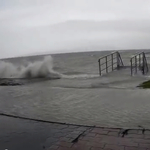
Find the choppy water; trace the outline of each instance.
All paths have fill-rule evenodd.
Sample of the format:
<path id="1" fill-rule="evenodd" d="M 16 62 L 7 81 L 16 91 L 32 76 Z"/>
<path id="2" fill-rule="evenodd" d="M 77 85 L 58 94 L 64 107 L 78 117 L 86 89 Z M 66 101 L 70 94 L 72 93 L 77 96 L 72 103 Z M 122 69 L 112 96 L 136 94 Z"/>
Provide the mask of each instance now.
<path id="1" fill-rule="evenodd" d="M 25 116 L 31 118 L 36 118 L 45 120 L 62 122 L 80 124 L 84 124 L 101 126 L 118 127 L 137 127 L 138 125 L 142 125 L 145 127 L 149 127 L 150 123 L 149 119 L 150 115 L 150 99 L 149 101 L 150 94 L 149 90 L 136 89 L 135 86 L 142 81 L 146 79 L 142 77 L 137 77 L 131 78 L 128 70 L 118 73 L 117 71 L 101 78 L 98 75 L 98 63 L 97 61 L 100 56 L 104 55 L 109 52 L 90 52 L 86 53 L 80 53 L 64 54 L 52 55 L 53 59 L 53 66 L 51 69 L 61 75 L 61 78 L 56 80 L 49 80 L 52 78 L 47 78 L 44 80 L 39 79 L 33 80 L 26 80 L 24 85 L 18 86 L 0 86 L 0 112 L 10 114 L 14 114 L 20 116 Z M 38 61 L 42 62 L 44 58 L 43 56 L 33 56 L 35 57 L 19 58 L 11 59 L 7 60 L 15 65 L 22 64 L 26 61 L 29 62 L 33 62 Z M 124 54 L 125 58 L 130 55 L 128 51 L 128 54 Z"/>

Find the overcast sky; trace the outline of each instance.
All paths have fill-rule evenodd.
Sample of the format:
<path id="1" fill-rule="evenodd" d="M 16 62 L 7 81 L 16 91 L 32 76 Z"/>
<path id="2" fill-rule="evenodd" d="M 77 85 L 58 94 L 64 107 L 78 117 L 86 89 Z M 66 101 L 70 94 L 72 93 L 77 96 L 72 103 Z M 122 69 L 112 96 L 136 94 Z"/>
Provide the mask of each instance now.
<path id="1" fill-rule="evenodd" d="M 9 57 L 21 55 L 32 54 L 39 52 L 53 52 L 57 52 L 91 50 L 116 49 L 148 48 L 150 48 L 150 0 L 0 0 L 0 50 L 1 54 L 0 57 Z"/>

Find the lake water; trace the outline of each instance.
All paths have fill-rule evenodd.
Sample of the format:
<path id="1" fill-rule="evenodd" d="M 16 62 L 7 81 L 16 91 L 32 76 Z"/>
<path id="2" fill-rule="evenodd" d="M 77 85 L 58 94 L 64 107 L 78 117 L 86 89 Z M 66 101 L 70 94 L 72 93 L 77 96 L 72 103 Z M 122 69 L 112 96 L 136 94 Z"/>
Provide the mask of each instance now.
<path id="1" fill-rule="evenodd" d="M 150 123 L 150 94 L 149 90 L 136 89 L 136 86 L 148 78 L 141 76 L 131 77 L 129 68 L 124 71 L 115 71 L 103 77 L 99 77 L 98 62 L 98 57 L 105 55 L 110 52 L 106 52 L 89 52 L 65 54 L 58 54 L 52 55 L 53 60 L 47 61 L 44 62 L 44 56 L 39 56 L 16 58 L 4 60 L 5 62 L 1 68 L 0 75 L 2 77 L 14 75 L 14 77 L 18 77 L 22 72 L 31 76 L 36 76 L 42 70 L 43 77 L 48 71 L 52 71 L 52 78 L 49 76 L 43 79 L 33 79 L 19 80 L 19 82 L 23 82 L 25 84 L 18 86 L 0 86 L 0 113 L 12 114 L 32 118 L 53 121 L 77 124 L 92 125 L 114 127 L 136 127 L 140 125 L 148 128 Z M 123 52 L 124 62 L 129 62 L 129 57 L 133 52 Z M 26 66 L 18 69 L 20 65 Z M 53 79 L 56 77 L 60 77 L 60 79 Z M 15 69 L 16 74 L 13 73 Z M 9 69 L 13 67 L 13 70 Z"/>

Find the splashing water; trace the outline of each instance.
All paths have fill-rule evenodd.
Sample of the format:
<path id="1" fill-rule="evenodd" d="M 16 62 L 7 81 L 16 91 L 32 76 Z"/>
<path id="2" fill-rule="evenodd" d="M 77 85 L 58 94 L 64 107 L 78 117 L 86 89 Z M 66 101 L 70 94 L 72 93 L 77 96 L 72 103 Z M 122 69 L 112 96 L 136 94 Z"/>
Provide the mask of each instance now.
<path id="1" fill-rule="evenodd" d="M 61 74 L 53 70 L 53 60 L 51 56 L 46 56 L 43 61 L 38 61 L 31 63 L 31 62 L 24 66 L 23 65 L 18 67 L 11 63 L 3 61 L 0 61 L 0 78 L 61 78 Z"/>
<path id="2" fill-rule="evenodd" d="M 80 74 L 66 75 L 59 73 L 53 70 L 53 60 L 51 56 L 47 56 L 43 58 L 45 59 L 41 61 L 29 62 L 24 62 L 24 65 L 18 66 L 11 63 L 10 62 L 0 61 L 0 78 L 22 78 L 26 79 L 33 78 L 40 78 L 57 79 L 63 78 L 68 79 L 74 79 L 83 78 L 81 79 L 96 78 L 100 76 L 98 75 Z"/>
<path id="3" fill-rule="evenodd" d="M 70 79 L 80 79 L 78 78 L 83 79 L 97 78 L 99 77 L 99 75 L 89 74 L 82 74 L 78 75 L 62 75 L 63 78 Z"/>

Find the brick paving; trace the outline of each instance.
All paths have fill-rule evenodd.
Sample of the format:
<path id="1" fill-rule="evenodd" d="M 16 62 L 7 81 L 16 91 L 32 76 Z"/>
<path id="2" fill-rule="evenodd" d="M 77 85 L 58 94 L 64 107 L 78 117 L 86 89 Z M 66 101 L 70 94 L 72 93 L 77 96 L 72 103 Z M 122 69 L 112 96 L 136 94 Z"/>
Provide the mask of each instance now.
<path id="1" fill-rule="evenodd" d="M 129 130 L 120 129 L 95 127 L 64 124 L 46 122 L 42 122 L 31 120 L 27 120 L 16 118 L 4 116 L 0 116 L 0 123 L 1 121 L 0 128 L 1 133 L 0 136 L 0 150 L 4 150 L 6 149 L 11 150 L 15 150 L 19 149 L 24 150 L 150 150 L 150 130 L 140 129 L 142 128 Z"/>
<path id="2" fill-rule="evenodd" d="M 117 129 L 92 127 L 87 127 L 83 132 L 83 134 L 79 134 L 81 135 L 74 142 L 74 138 L 77 137 L 78 134 L 75 137 L 75 135 L 71 133 L 66 136 L 68 138 L 62 138 L 56 143 L 47 150 L 150 150 L 150 132 L 146 130 L 145 131 L 143 134 L 143 132 L 144 130 L 139 129 L 135 130 L 129 130 L 124 136 L 123 131 L 125 130 L 121 129 Z M 79 129 L 81 128 L 79 127 L 72 132 L 74 133 L 78 133 Z"/>

